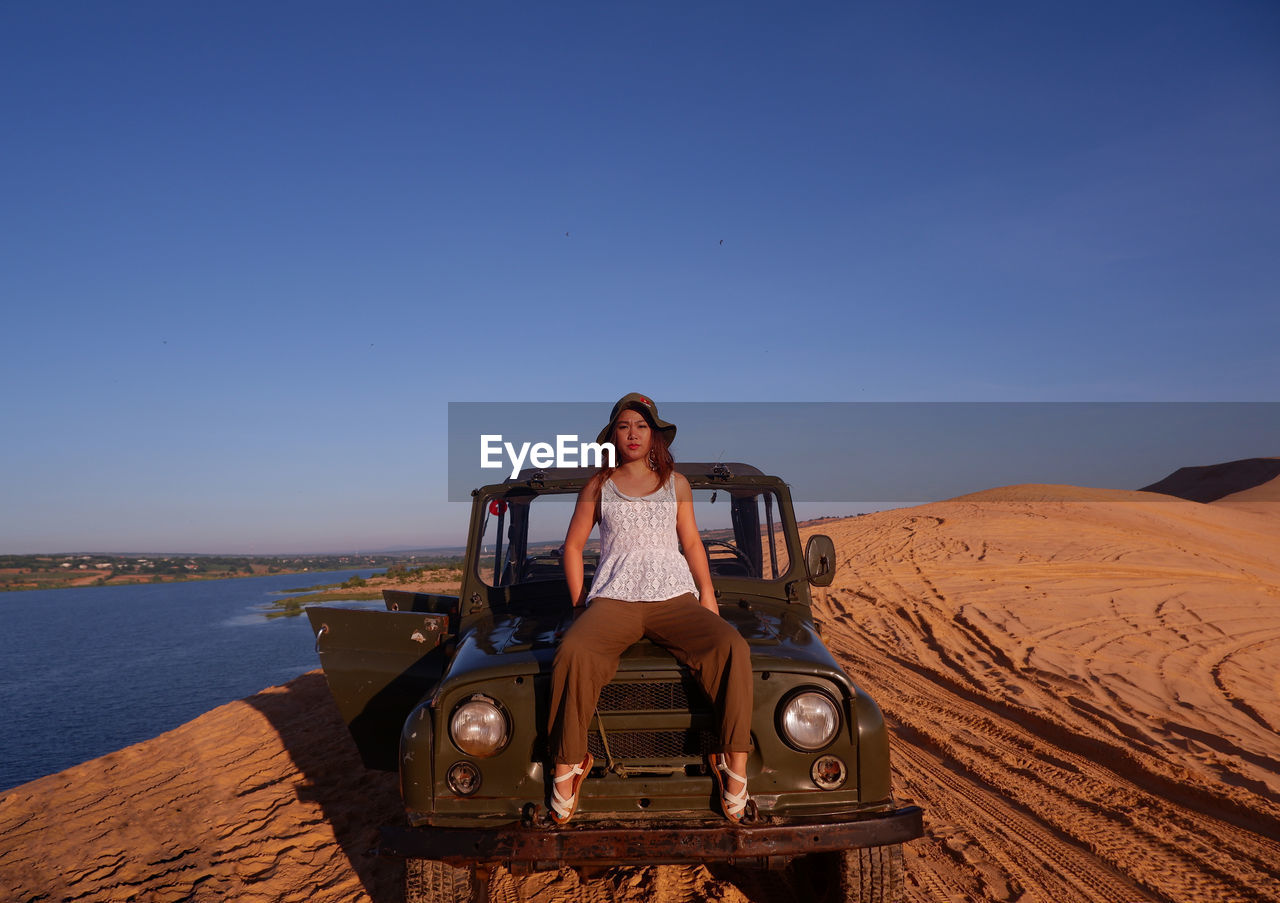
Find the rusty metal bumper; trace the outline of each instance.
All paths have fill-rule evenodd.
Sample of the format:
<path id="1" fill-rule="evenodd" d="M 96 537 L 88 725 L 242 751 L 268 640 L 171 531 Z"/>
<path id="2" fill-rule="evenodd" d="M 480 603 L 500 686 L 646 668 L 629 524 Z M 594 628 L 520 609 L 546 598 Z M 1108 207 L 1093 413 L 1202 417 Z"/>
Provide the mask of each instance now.
<path id="1" fill-rule="evenodd" d="M 831 819 L 745 826 L 636 823 L 632 825 L 582 823 L 562 828 L 514 825 L 492 829 L 384 826 L 378 852 L 388 855 L 441 860 L 457 866 L 472 864 L 501 864 L 515 872 L 578 865 L 726 862 L 778 862 L 803 854 L 900 843 L 922 835 L 922 808 L 911 806 L 846 820 Z"/>

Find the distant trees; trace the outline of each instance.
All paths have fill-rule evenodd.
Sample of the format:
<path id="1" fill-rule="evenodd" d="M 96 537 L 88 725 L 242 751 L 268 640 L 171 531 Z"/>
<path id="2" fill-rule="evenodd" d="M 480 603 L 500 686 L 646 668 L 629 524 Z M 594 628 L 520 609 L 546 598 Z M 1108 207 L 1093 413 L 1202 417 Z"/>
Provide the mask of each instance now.
<path id="1" fill-rule="evenodd" d="M 103 577 L 102 585 L 128 577 L 136 581 L 157 583 L 170 581 L 304 572 L 351 571 L 355 568 L 386 569 L 385 576 L 393 583 L 405 584 L 420 581 L 448 579 L 461 564 L 460 556 L 405 556 L 367 554 L 278 556 L 244 555 L 173 555 L 154 553 L 89 553 L 77 552 L 52 555 L 0 555 L 0 591 L 43 588 L 97 583 L 97 577 Z M 358 578 L 342 585 L 349 589 L 367 588 L 367 581 Z"/>

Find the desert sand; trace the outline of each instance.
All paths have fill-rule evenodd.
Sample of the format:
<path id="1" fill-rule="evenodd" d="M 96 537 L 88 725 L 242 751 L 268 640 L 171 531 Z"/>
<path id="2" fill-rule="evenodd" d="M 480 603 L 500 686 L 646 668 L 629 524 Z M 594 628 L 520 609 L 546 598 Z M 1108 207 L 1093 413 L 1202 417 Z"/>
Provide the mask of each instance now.
<path id="1" fill-rule="evenodd" d="M 907 846 L 909 900 L 1182 901 L 1280 900 L 1280 510 L 1262 513 L 1138 493 L 1025 486 L 826 525 L 845 558 L 835 583 L 815 605 L 825 638 L 852 676 L 873 693 L 894 725 L 896 793 L 927 808 L 928 837 Z"/>
<path id="2" fill-rule="evenodd" d="M 828 644 L 852 676 L 880 702 L 891 725 L 897 794 L 926 808 L 926 836 L 907 846 L 907 898 L 912 901 L 1169 901 L 1207 903 L 1280 899 L 1280 506 L 1271 481 L 1234 500 L 1228 492 L 1210 504 L 1147 493 L 1026 485 L 817 525 L 836 541 L 841 563 L 834 585 L 816 592 L 815 611 Z M 318 672 L 211 712 L 160 737 L 8 791 L 0 799 L 0 887 L 15 900 L 126 900 L 397 901 L 402 872 L 397 862 L 370 855 L 378 826 L 399 816 L 395 776 L 362 769 Z M 768 882 L 750 884 L 704 868 L 651 867 L 617 871 L 583 888 L 571 872 L 493 881 L 497 900 L 745 901 L 778 895 Z"/>

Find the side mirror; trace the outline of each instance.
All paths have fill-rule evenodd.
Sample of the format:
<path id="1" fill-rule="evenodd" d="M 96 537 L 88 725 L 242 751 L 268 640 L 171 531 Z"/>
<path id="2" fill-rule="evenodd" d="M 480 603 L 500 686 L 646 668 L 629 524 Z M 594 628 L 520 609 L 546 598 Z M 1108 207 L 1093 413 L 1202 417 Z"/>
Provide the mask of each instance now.
<path id="1" fill-rule="evenodd" d="M 836 565 L 835 550 L 833 542 L 827 535 L 815 534 L 808 539 L 805 549 L 805 562 L 808 579 L 813 586 L 828 586 L 834 581 Z"/>

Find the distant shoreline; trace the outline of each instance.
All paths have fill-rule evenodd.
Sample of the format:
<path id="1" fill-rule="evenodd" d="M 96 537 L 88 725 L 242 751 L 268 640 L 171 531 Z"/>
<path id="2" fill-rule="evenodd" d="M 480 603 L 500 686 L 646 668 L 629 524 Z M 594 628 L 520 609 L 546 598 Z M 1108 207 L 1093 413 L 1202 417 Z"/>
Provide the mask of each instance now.
<path id="1" fill-rule="evenodd" d="M 37 585 L 5 585 L 0 588 L 0 592 L 18 592 L 48 590 L 95 588 L 106 586 L 132 586 L 153 585 L 167 583 L 184 583 L 217 580 L 244 579 L 266 576 L 284 576 L 296 574 L 321 573 L 326 572 L 303 569 L 246 574 L 213 574 L 188 576 L 170 575 L 158 575 L 159 579 L 134 575 L 105 577 L 113 572 L 78 572 L 77 576 L 83 579 Z M 334 570 L 367 570 L 367 567 L 346 567 Z M 100 583 L 97 581 L 105 578 L 105 582 Z"/>
<path id="2" fill-rule="evenodd" d="M 366 578 L 353 578 L 339 584 L 328 584 L 297 589 L 303 595 L 294 595 L 272 602 L 278 610 L 267 617 L 276 617 L 300 615 L 306 605 L 331 601 L 370 601 L 382 598 L 382 591 L 387 589 L 448 595 L 456 595 L 460 592 L 462 571 L 459 567 L 426 565 L 411 569 L 396 565 L 382 573 Z"/>
<path id="3" fill-rule="evenodd" d="M 130 586 L 280 575 L 362 570 L 412 569 L 424 566 L 452 566 L 460 559 L 447 555 L 304 555 L 282 556 L 178 555 L 109 555 L 76 553 L 52 555 L 0 555 L 0 592 L 11 592 L 108 586 Z"/>

